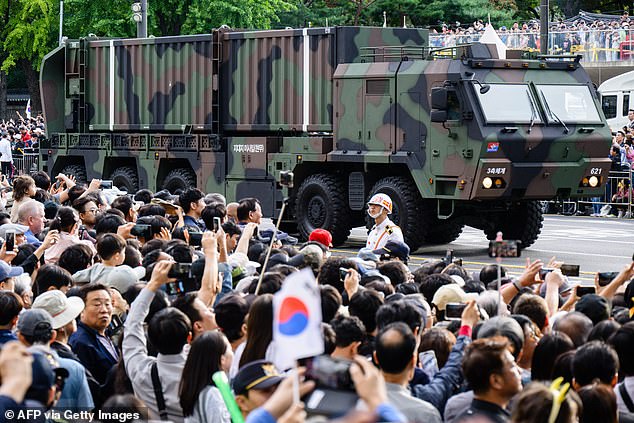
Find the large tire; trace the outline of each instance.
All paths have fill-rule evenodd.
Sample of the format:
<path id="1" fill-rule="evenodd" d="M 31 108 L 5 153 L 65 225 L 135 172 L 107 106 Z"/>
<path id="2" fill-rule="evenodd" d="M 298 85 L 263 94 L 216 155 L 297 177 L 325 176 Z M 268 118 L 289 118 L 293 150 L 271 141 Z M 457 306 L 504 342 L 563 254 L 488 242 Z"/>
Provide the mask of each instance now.
<path id="1" fill-rule="evenodd" d="M 136 193 L 139 189 L 139 185 L 137 173 L 132 167 L 124 166 L 126 167 L 120 167 L 114 170 L 110 176 L 110 178 L 113 182 L 113 186 L 132 194 Z"/>
<path id="2" fill-rule="evenodd" d="M 485 233 L 489 240 L 495 240 L 498 231 L 502 231 L 504 239 L 513 240 L 520 240 L 522 243 L 521 248 L 528 248 L 536 241 L 541 231 L 543 224 L 543 212 L 540 202 L 536 201 L 529 201 L 517 204 L 510 208 L 506 215 L 500 217 L 493 227 L 485 228 Z"/>
<path id="3" fill-rule="evenodd" d="M 446 244 L 452 242 L 458 238 L 462 232 L 464 225 L 451 220 L 442 220 L 435 218 L 431 220 L 432 224 L 427 228 L 427 232 L 425 238 L 425 242 L 431 244 Z"/>
<path id="4" fill-rule="evenodd" d="M 71 176 L 71 175 L 75 177 L 76 183 L 80 185 L 87 183 L 87 174 L 85 169 L 83 165 L 70 164 L 72 165 L 67 165 L 63 167 L 60 173 Z"/>
<path id="5" fill-rule="evenodd" d="M 177 191 L 183 191 L 189 188 L 196 188 L 196 176 L 191 170 L 184 168 L 178 168 L 170 171 L 164 179 L 162 185 L 162 189 L 166 189 L 172 194 L 176 194 Z"/>
<path id="6" fill-rule="evenodd" d="M 296 206 L 295 213 L 298 230 L 302 238 L 307 239 L 311 232 L 318 228 L 326 229 L 331 232 L 333 239 L 333 245 L 341 245 L 347 240 L 351 230 L 351 224 L 349 219 L 350 213 L 346 199 L 347 190 L 343 181 L 337 176 L 325 174 L 314 174 L 304 180 L 298 190 L 295 202 Z"/>
<path id="7" fill-rule="evenodd" d="M 387 194 L 392 200 L 393 204 L 393 211 L 389 218 L 400 227 L 403 233 L 405 242 L 413 253 L 418 248 L 425 242 L 426 229 L 429 227 L 428 214 L 425 210 L 423 202 L 415 185 L 408 180 L 402 177 L 387 177 L 378 181 L 371 190 L 368 202 L 372 195 L 379 193 Z M 368 215 L 367 221 L 371 228 L 373 221 Z"/>

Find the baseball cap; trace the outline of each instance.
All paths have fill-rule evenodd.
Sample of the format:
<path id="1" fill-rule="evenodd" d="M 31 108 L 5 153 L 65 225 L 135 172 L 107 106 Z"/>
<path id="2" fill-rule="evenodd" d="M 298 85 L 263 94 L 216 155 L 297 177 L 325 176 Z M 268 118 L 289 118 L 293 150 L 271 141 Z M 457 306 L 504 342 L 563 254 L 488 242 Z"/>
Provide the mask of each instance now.
<path id="1" fill-rule="evenodd" d="M 18 331 L 24 335 L 33 336 L 38 331 L 46 331 L 44 330 L 52 331 L 54 327 L 52 316 L 46 311 L 42 309 L 29 309 L 23 311 L 19 316 L 17 326 Z"/>
<path id="2" fill-rule="evenodd" d="M 47 312 L 52 316 L 53 329 L 61 328 L 76 318 L 83 310 L 85 306 L 83 300 L 79 297 L 74 296 L 69 298 L 61 291 L 57 290 L 51 290 L 38 295 L 35 299 L 32 305 L 32 309 L 40 309 Z"/>
<path id="3" fill-rule="evenodd" d="M 310 244 L 305 246 L 300 250 L 300 254 L 304 257 L 303 261 L 305 265 L 309 266 L 315 269 L 319 269 L 323 263 L 324 259 L 324 252 L 319 246 Z"/>
<path id="4" fill-rule="evenodd" d="M 0 259 L 0 281 L 3 281 L 11 277 L 16 277 L 24 273 L 23 267 L 15 267 L 11 266 L 4 261 Z"/>
<path id="5" fill-rule="evenodd" d="M 410 248 L 405 243 L 397 241 L 388 241 L 384 247 L 371 251 L 380 256 L 386 256 L 398 258 L 405 262 L 409 259 Z"/>
<path id="6" fill-rule="evenodd" d="M 368 248 L 361 248 L 357 254 L 358 258 L 364 261 L 370 261 L 375 262 L 375 263 L 379 261 L 379 256 L 373 252 L 374 251 Z"/>
<path id="7" fill-rule="evenodd" d="M 575 310 L 585 315 L 592 320 L 593 324 L 595 325 L 601 321 L 609 319 L 611 312 L 611 308 L 607 299 L 596 294 L 588 294 L 582 296 L 577 302 L 575 306 Z"/>
<path id="8" fill-rule="evenodd" d="M 5 238 L 8 231 L 12 231 L 17 234 L 22 234 L 26 233 L 29 229 L 29 227 L 28 226 L 11 223 L 7 223 L 0 226 L 0 237 L 4 239 Z"/>
<path id="9" fill-rule="evenodd" d="M 235 395 L 243 395 L 252 389 L 264 389 L 279 384 L 283 378 L 275 367 L 273 363 L 265 360 L 257 360 L 246 365 L 241 368 L 233 380 L 232 385 Z"/>
<path id="10" fill-rule="evenodd" d="M 432 303 L 436 306 L 438 310 L 445 310 L 447 303 L 457 302 L 462 303 L 478 297 L 478 293 L 465 293 L 463 289 L 457 284 L 448 284 L 440 287 L 433 296 Z"/>
<path id="11" fill-rule="evenodd" d="M 27 350 L 32 353 L 32 381 L 30 386 L 25 395 L 25 399 L 35 400 L 39 400 L 47 397 L 50 388 L 56 384 L 58 380 L 65 380 L 69 375 L 68 370 L 61 367 L 54 355 L 38 347 L 32 347 Z"/>
<path id="12" fill-rule="evenodd" d="M 325 246 L 330 248 L 333 247 L 332 242 L 332 236 L 329 231 L 324 229 L 319 228 L 312 231 L 309 236 L 309 241 L 315 241 L 320 243 Z"/>
<path id="13" fill-rule="evenodd" d="M 145 276 L 146 270 L 144 267 L 140 266 L 132 268 L 128 266 L 119 266 L 112 269 L 107 275 L 105 279 L 105 284 L 110 287 L 115 289 L 122 294 L 126 293 L 128 289 L 135 285 Z"/>

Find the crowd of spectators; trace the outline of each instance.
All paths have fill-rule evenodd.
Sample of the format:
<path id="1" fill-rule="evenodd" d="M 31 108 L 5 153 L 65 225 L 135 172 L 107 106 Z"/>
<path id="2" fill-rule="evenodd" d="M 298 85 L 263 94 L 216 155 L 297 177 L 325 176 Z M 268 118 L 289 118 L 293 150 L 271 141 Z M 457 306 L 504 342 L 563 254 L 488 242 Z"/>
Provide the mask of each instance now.
<path id="1" fill-rule="evenodd" d="M 253 197 L 227 204 L 223 196 L 192 188 L 178 193 L 142 191 L 129 195 L 114 189 L 101 189 L 99 179 L 83 187 L 64 174 L 52 181 L 45 172 L 15 178 L 0 218 L 0 379 L 0 415 L 29 406 L 74 410 L 134 410 L 138 418 L 179 422 L 231 422 L 236 411 L 248 422 L 300 422 L 306 419 L 306 409 L 315 410 L 315 381 L 299 366 L 297 386 L 276 361 L 273 331 L 274 297 L 289 275 L 303 268 L 312 271 L 319 285 L 325 353 L 347 370 L 349 391 L 331 399 L 330 410 L 351 391 L 356 405 L 338 410 L 345 421 L 446 422 L 630 422 L 634 411 L 634 323 L 630 322 L 634 303 L 634 262 L 627 264 L 617 276 L 603 284 L 598 281 L 583 292 L 559 270 L 560 263 L 529 259 L 521 276 L 513 277 L 489 264 L 473 274 L 451 260 L 427 261 L 416 267 L 409 265 L 409 249 L 388 217 L 392 201 L 385 195 L 375 196 L 368 208 L 376 224 L 372 248 L 363 248 L 355 255 L 342 256 L 333 251 L 331 233 L 317 228 L 304 243 L 263 223 L 260 202 Z M 231 382 L 230 407 L 223 386 L 213 375 L 222 371 Z M 293 399 L 295 388 L 305 395 L 306 405 Z M 273 238 L 271 254 L 266 260 L 268 246 Z"/>
<path id="2" fill-rule="evenodd" d="M 549 29 L 549 46 L 551 54 L 572 54 L 577 53 L 584 55 L 584 61 L 606 61 L 627 60 L 631 59 L 630 52 L 634 48 L 627 42 L 633 39 L 634 21 L 626 11 L 620 16 L 601 15 L 593 18 L 583 17 L 576 19 L 561 20 L 551 23 Z M 459 22 L 452 24 L 443 24 L 438 28 L 432 29 L 430 39 L 431 47 L 448 47 L 477 41 L 485 30 L 485 22 L 478 20 L 466 25 Z M 509 27 L 502 25 L 495 30 L 507 48 L 540 51 L 540 21 L 535 19 L 523 23 L 515 22 Z"/>

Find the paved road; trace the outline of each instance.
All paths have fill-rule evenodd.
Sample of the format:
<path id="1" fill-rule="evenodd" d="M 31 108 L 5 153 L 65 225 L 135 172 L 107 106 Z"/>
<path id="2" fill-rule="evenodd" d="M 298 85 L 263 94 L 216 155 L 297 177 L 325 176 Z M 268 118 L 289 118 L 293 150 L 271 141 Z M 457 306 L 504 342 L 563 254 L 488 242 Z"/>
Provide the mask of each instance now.
<path id="1" fill-rule="evenodd" d="M 521 272 L 527 256 L 533 259 L 541 259 L 546 262 L 553 256 L 569 264 L 579 264 L 581 272 L 580 279 L 591 280 L 595 272 L 604 271 L 618 271 L 631 261 L 634 250 L 634 221 L 612 218 L 574 217 L 546 215 L 541 235 L 535 244 L 522 252 L 522 257 L 505 259 L 503 264 L 513 274 Z M 487 254 L 488 243 L 482 231 L 466 227 L 461 236 L 451 244 L 422 247 L 412 257 L 412 267 L 428 258 L 438 259 L 443 257 L 447 248 L 453 248 L 455 257 L 463 259 L 463 263 L 468 270 L 477 271 L 485 264 L 494 262 Z M 364 245 L 366 234 L 364 228 L 355 228 L 345 247 L 336 250 L 349 255 Z"/>

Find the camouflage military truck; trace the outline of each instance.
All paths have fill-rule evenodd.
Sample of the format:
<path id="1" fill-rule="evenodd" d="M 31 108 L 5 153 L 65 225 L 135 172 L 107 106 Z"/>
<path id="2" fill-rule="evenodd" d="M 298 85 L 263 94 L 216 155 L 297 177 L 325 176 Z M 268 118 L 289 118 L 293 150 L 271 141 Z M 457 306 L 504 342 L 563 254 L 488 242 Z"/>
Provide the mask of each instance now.
<path id="1" fill-rule="evenodd" d="M 45 57 L 41 72 L 42 97 L 50 145 L 41 148 L 44 171 L 73 173 L 80 181 L 100 176 L 131 192 L 139 188 L 179 190 L 194 185 L 208 192 L 223 192 L 230 201 L 253 195 L 261 199 L 264 215 L 278 216 L 285 197 L 290 198 L 283 227 L 306 236 L 318 226 L 330 230 L 337 245 L 345 241 L 352 228 L 366 223 L 365 204 L 371 194 L 383 191 L 395 201 L 393 218 L 403 229 L 407 243 L 415 248 L 425 243 L 447 243 L 457 238 L 465 224 L 482 229 L 490 239 L 501 229 L 507 239 L 521 239 L 526 247 L 538 238 L 543 218 L 537 201 L 598 194 L 608 177 L 610 133 L 591 82 L 576 57 L 522 57 L 500 59 L 493 47 L 477 44 L 436 52 L 429 51 L 426 29 L 338 27 L 272 31 L 238 32 L 219 30 L 207 35 L 125 40 L 88 38 L 68 42 Z M 291 188 L 279 184 L 279 173 L 293 170 L 296 184 Z"/>

